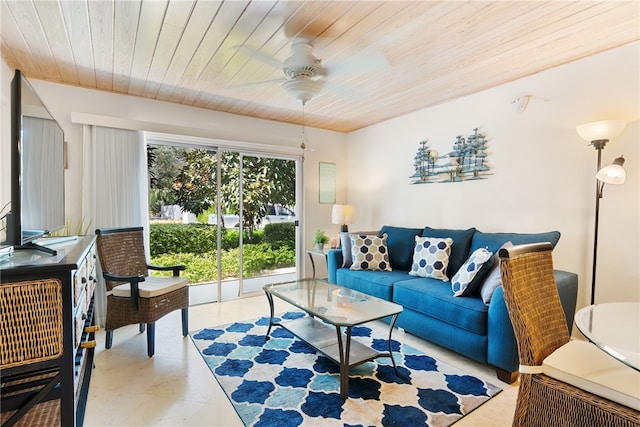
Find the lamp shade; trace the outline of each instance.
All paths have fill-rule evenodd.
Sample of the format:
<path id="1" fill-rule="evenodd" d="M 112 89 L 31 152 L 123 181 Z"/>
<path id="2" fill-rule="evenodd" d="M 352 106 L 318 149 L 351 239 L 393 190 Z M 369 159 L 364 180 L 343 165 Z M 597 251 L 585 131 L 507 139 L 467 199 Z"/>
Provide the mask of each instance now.
<path id="1" fill-rule="evenodd" d="M 607 120 L 588 123 L 577 126 L 576 130 L 580 137 L 589 142 L 597 140 L 608 140 L 613 138 L 620 134 L 624 129 L 626 125 L 626 121 L 622 120 Z"/>
<path id="2" fill-rule="evenodd" d="M 353 205 L 341 205 L 335 204 L 337 205 L 333 205 L 332 212 L 332 224 L 347 225 L 351 224 L 353 222 L 354 210 Z"/>
<path id="3" fill-rule="evenodd" d="M 599 170 L 596 175 L 596 178 L 600 181 L 607 184 L 623 184 L 626 179 L 626 172 L 623 166 L 625 160 L 622 156 L 615 159 L 612 164 L 606 166 Z"/>

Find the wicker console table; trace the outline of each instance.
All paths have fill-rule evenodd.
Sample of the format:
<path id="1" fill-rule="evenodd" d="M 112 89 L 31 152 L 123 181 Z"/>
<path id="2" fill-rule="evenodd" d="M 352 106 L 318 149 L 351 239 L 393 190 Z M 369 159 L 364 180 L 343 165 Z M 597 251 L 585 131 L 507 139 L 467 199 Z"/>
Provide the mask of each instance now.
<path id="1" fill-rule="evenodd" d="M 83 424 L 85 407 L 92 367 L 95 342 L 93 322 L 93 293 L 96 282 L 95 236 L 86 236 L 56 246 L 57 256 L 30 250 L 17 250 L 13 256 L 0 262 L 0 373 L 2 386 L 0 392 L 1 426 L 43 425 L 79 426 Z"/>

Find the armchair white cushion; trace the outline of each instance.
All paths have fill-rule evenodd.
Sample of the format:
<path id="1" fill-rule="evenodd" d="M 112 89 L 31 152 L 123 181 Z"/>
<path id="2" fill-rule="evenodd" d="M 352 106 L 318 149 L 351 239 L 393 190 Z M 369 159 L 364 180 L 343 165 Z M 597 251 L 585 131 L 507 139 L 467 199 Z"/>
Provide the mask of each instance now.
<path id="1" fill-rule="evenodd" d="M 139 283 L 139 296 L 142 298 L 150 298 L 166 294 L 189 284 L 189 279 L 185 277 L 173 276 L 164 277 L 150 276 L 146 276 L 144 281 Z M 129 297 L 131 294 L 130 283 L 126 283 L 121 285 L 115 286 L 112 290 L 112 295 L 119 297 Z"/>
<path id="2" fill-rule="evenodd" d="M 640 411 L 640 372 L 620 362 L 591 343 L 578 340 L 572 340 L 556 350 L 543 361 L 543 372 L 548 376 L 567 383 L 584 390 L 634 409 Z"/>

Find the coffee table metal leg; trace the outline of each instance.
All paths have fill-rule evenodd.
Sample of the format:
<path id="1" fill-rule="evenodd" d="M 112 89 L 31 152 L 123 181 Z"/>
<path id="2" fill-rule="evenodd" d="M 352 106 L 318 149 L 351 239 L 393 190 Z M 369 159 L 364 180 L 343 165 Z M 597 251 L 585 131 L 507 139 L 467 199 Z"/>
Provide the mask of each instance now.
<path id="1" fill-rule="evenodd" d="M 337 335 L 340 358 L 340 396 L 343 400 L 348 398 L 349 380 L 349 363 L 351 342 L 352 328 L 349 326 L 345 328 L 346 332 L 346 343 L 343 344 L 341 330 L 341 326 L 336 326 Z"/>
<path id="2" fill-rule="evenodd" d="M 270 293 L 265 290 L 265 293 L 268 300 L 270 311 L 270 317 L 269 326 L 266 334 L 265 339 L 269 339 L 270 332 L 272 327 L 274 324 L 273 320 L 274 318 L 274 306 L 273 297 Z"/>
<path id="3" fill-rule="evenodd" d="M 394 314 L 390 323 L 388 342 L 389 350 L 389 355 L 391 359 L 395 372 L 397 376 L 399 375 L 397 367 L 393 356 L 392 347 L 392 334 L 395 322 L 396 322 L 398 315 L 399 314 Z"/>

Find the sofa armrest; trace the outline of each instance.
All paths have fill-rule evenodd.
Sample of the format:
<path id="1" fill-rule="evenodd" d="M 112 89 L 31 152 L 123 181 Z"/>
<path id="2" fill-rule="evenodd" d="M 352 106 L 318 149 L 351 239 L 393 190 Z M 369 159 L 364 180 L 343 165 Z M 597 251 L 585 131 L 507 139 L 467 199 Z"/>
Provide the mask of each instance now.
<path id="1" fill-rule="evenodd" d="M 493 294 L 488 311 L 488 330 L 487 363 L 509 372 L 517 372 L 519 364 L 517 345 L 511 322 L 504 298 L 503 289 L 500 285 Z M 572 330 L 576 305 L 578 285 L 577 274 L 555 269 L 554 274 L 562 306 L 566 317 L 569 334 Z"/>
<path id="2" fill-rule="evenodd" d="M 342 251 L 341 249 L 330 249 L 327 254 L 327 262 L 328 282 L 331 283 L 336 284 L 336 275 L 337 269 L 342 267 L 343 262 Z"/>
<path id="3" fill-rule="evenodd" d="M 578 288 L 578 278 L 577 274 L 559 270 L 555 270 L 555 277 L 559 295 L 566 319 L 569 334 L 571 337 L 576 309 Z"/>
<path id="4" fill-rule="evenodd" d="M 487 326 L 488 343 L 487 344 L 487 362 L 496 367 L 508 372 L 518 372 L 519 364 L 517 345 L 513 329 L 504 298 L 503 287 L 499 286 L 494 292 L 488 309 Z"/>

